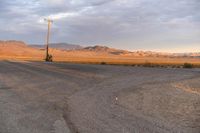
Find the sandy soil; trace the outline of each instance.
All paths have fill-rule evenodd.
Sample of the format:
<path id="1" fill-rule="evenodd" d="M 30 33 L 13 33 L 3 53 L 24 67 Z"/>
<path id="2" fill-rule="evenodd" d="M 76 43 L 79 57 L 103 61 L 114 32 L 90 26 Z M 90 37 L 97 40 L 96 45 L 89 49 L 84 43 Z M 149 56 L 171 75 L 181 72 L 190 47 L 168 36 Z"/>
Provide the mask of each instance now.
<path id="1" fill-rule="evenodd" d="M 179 69 L 131 67 L 100 65 L 82 65 L 74 64 L 54 63 L 2 61 L 0 63 L 0 132 L 3 133 L 200 133 L 200 85 L 199 83 L 200 69 Z"/>
<path id="2" fill-rule="evenodd" d="M 62 50 L 49 48 L 49 53 L 53 55 L 53 59 L 54 61 L 63 62 L 84 63 L 101 64 L 103 61 L 107 64 L 119 64 L 128 65 L 137 64 L 152 63 L 161 65 L 166 64 L 181 65 L 185 63 L 191 63 L 196 65 L 200 65 L 200 59 L 198 56 L 194 57 L 179 57 L 173 56 L 173 57 L 156 53 L 141 52 L 137 53 L 138 52 L 131 53 L 127 51 L 123 51 L 122 55 L 120 52 L 122 50 L 112 49 L 111 48 L 105 49 L 104 48 L 89 50 L 91 49 L 73 50 Z M 41 49 L 33 48 L 26 44 L 22 42 L 8 42 L 1 42 L 0 40 L 0 60 L 21 60 L 38 61 L 42 61 L 45 59 L 45 55 L 46 53 L 44 49 Z"/>

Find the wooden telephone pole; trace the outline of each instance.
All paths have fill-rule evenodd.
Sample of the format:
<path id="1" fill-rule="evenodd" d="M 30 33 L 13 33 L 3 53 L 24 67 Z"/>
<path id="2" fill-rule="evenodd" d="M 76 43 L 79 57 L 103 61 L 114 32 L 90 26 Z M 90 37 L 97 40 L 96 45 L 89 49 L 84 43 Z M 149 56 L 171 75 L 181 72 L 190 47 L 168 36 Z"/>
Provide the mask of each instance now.
<path id="1" fill-rule="evenodd" d="M 53 20 L 49 19 L 43 19 L 48 22 L 48 29 L 46 41 L 46 56 L 45 61 L 50 62 L 52 62 L 52 55 L 49 54 L 49 45 L 50 31 L 51 25 L 53 22 Z"/>

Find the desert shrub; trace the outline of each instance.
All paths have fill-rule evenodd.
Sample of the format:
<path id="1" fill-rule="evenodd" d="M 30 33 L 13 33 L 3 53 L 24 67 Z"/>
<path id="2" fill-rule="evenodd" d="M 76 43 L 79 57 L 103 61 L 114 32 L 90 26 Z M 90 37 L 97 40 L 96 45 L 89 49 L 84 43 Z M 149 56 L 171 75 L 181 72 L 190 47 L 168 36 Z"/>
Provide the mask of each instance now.
<path id="1" fill-rule="evenodd" d="M 155 65 L 149 62 L 145 62 L 147 63 L 143 64 L 144 67 L 155 67 Z"/>
<path id="2" fill-rule="evenodd" d="M 130 66 L 137 67 L 137 65 L 135 64 L 133 64 Z"/>
<path id="3" fill-rule="evenodd" d="M 99 64 L 103 65 L 106 65 L 106 62 L 102 62 Z"/>
<path id="4" fill-rule="evenodd" d="M 172 65 L 172 68 L 181 68 L 181 66 L 179 65 Z"/>
<path id="5" fill-rule="evenodd" d="M 194 66 L 197 68 L 200 68 L 200 65 L 199 64 Z"/>
<path id="6" fill-rule="evenodd" d="M 193 64 L 189 63 L 184 63 L 183 66 L 183 68 L 193 68 Z"/>
<path id="7" fill-rule="evenodd" d="M 172 68 L 180 68 L 180 66 L 178 65 L 172 65 Z"/>
<path id="8" fill-rule="evenodd" d="M 161 64 L 156 64 L 153 66 L 161 68 L 165 67 L 165 65 Z"/>

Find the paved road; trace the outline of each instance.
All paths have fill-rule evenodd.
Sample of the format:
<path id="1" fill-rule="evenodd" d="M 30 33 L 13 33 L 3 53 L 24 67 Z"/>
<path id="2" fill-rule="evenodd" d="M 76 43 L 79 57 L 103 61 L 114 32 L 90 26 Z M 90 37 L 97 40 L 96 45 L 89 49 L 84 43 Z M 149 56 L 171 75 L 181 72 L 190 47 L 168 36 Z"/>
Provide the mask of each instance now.
<path id="1" fill-rule="evenodd" d="M 80 65 L 76 64 L 29 62 L 0 61 L 0 133 L 200 133 L 200 71 L 196 70 L 156 68 L 128 67 L 119 66 L 95 65 Z"/>

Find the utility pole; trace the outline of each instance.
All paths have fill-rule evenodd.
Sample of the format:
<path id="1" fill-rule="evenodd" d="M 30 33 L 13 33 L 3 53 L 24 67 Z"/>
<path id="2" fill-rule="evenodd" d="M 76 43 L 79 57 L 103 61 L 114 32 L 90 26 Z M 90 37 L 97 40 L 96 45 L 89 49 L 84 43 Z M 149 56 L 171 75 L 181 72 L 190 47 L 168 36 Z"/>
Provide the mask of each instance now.
<path id="1" fill-rule="evenodd" d="M 53 20 L 49 19 L 43 19 L 48 22 L 48 29 L 46 41 L 46 56 L 45 61 L 50 62 L 48 61 L 52 62 L 52 55 L 49 54 L 49 45 L 50 31 L 51 25 L 53 22 Z"/>

